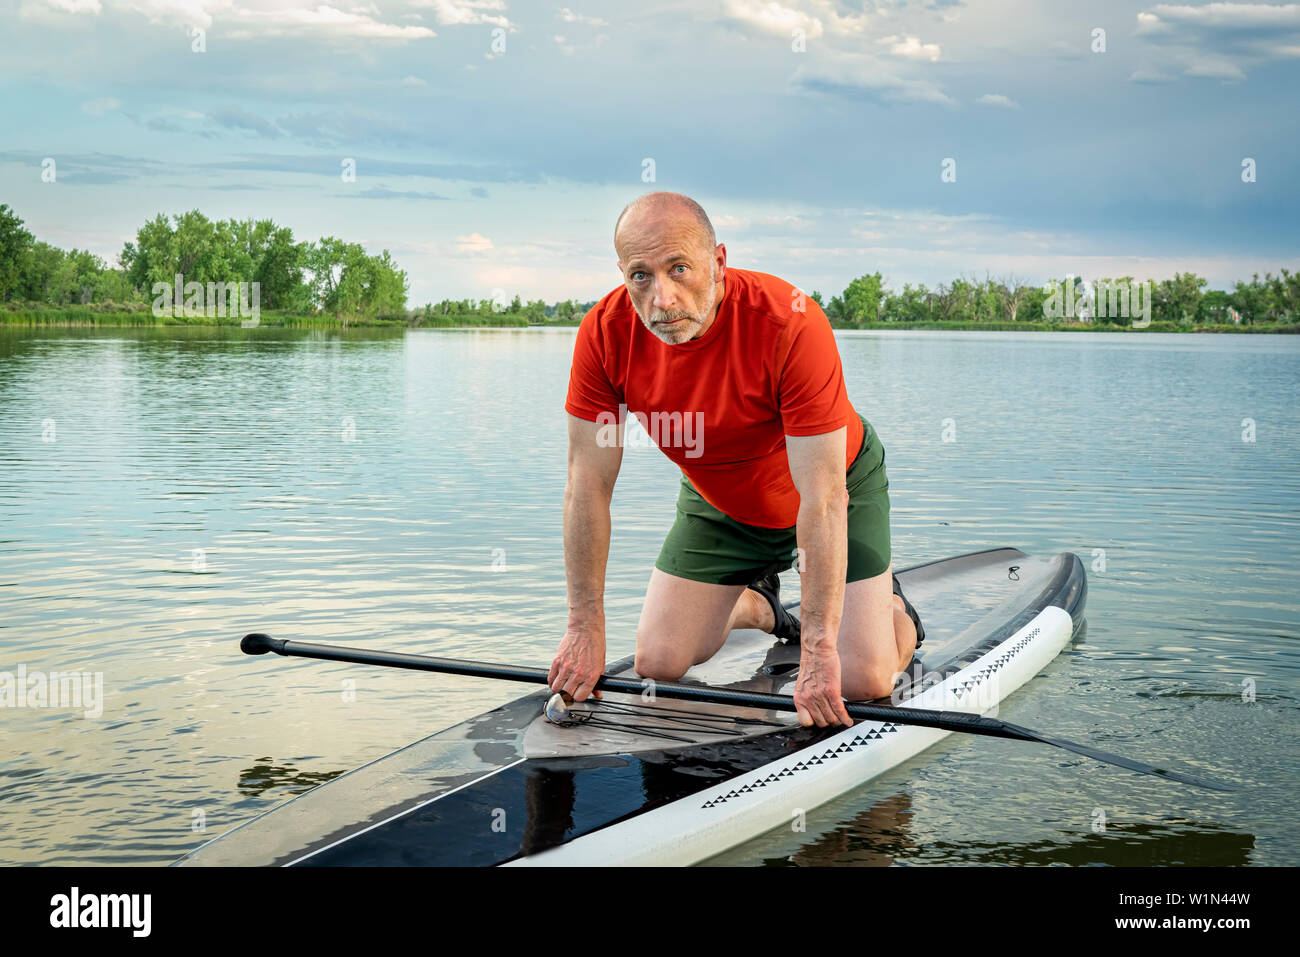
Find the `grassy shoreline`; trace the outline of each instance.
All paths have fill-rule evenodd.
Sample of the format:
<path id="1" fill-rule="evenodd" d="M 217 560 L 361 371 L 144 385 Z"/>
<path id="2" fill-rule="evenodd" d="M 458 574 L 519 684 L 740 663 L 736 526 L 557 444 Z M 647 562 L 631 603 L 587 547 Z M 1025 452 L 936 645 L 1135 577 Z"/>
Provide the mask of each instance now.
<path id="1" fill-rule="evenodd" d="M 59 327 L 220 328 L 243 328 L 244 318 L 236 316 L 220 318 L 173 316 L 156 317 L 149 306 L 111 304 L 64 307 L 11 303 L 0 308 L 0 327 L 43 326 Z M 325 329 L 366 328 L 525 328 L 531 325 L 554 326 L 577 326 L 580 320 L 550 320 L 541 324 L 531 323 L 522 315 L 483 315 L 479 314 L 424 316 L 418 313 L 343 320 L 332 315 L 290 313 L 273 310 L 260 310 L 257 328 L 310 328 Z"/>
<path id="2" fill-rule="evenodd" d="M 1224 324 L 1183 325 L 1167 322 L 1152 322 L 1148 327 L 1135 327 L 1092 322 L 1079 323 L 937 321 L 919 321 L 915 322 L 878 322 L 861 324 L 831 323 L 834 329 L 871 331 L 895 329 L 1001 332 L 1043 332 L 1182 333 L 1250 334 L 1267 333 L 1300 333 L 1300 324 L 1279 323 L 1248 325 Z"/>
<path id="3" fill-rule="evenodd" d="M 1167 322 L 1154 322 L 1144 328 L 1097 323 L 983 322 L 938 320 L 911 322 L 873 322 L 854 324 L 831 322 L 835 329 L 868 331 L 905 330 L 1052 332 L 1123 332 L 1208 333 L 1223 334 L 1300 333 L 1300 324 L 1212 325 L 1183 326 Z M 118 306 L 46 307 L 11 304 L 0 311 L 0 326 L 107 327 L 181 327 L 242 328 L 242 321 L 239 317 L 217 318 L 155 317 L 147 306 L 136 308 Z M 577 327 L 580 320 L 549 320 L 543 323 L 531 323 L 520 315 L 443 315 L 427 318 L 418 315 L 342 320 L 333 316 L 314 314 L 290 314 L 268 310 L 261 313 L 257 327 L 334 329 L 367 328 L 436 328 L 440 329 Z"/>

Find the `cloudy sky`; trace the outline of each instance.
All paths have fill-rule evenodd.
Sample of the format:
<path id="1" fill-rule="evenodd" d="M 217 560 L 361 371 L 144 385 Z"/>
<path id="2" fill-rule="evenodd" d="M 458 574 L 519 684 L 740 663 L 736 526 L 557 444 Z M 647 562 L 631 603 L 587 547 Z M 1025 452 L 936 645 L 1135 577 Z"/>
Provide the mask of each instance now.
<path id="1" fill-rule="evenodd" d="M 334 235 L 392 253 L 411 276 L 411 305 L 449 297 L 597 298 L 620 282 L 611 243 L 612 222 L 626 201 L 652 188 L 688 192 L 709 210 L 732 265 L 776 273 L 805 288 L 837 293 L 855 275 L 880 270 L 892 286 L 989 273 L 1037 282 L 1066 274 L 1160 277 L 1191 269 L 1221 288 L 1252 273 L 1300 267 L 1300 3 L 1145 3 L 1055 0 L 865 0 L 564 0 L 573 6 L 510 0 L 0 0 L 0 197 L 46 242 L 91 249 L 113 260 L 144 219 L 196 208 L 215 218 L 273 218 L 304 238 Z M 54 160 L 55 182 L 41 181 L 46 158 Z M 1256 182 L 1242 182 L 1246 159 L 1254 160 Z"/>

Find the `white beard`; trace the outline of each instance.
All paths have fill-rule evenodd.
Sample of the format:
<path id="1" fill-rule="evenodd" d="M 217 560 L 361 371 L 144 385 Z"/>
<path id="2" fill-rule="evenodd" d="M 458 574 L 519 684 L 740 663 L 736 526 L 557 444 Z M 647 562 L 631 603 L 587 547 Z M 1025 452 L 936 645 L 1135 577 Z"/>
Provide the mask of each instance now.
<path id="1" fill-rule="evenodd" d="M 665 343 L 673 345 L 683 343 L 694 337 L 708 320 L 717 299 L 716 281 L 712 281 L 710 285 L 708 300 L 699 313 L 689 313 L 686 319 L 671 326 L 661 326 L 656 324 L 667 318 L 669 314 L 660 310 L 653 311 L 648 321 L 642 316 L 643 324 L 658 338 Z M 716 270 L 711 268 L 711 280 L 716 276 Z"/>

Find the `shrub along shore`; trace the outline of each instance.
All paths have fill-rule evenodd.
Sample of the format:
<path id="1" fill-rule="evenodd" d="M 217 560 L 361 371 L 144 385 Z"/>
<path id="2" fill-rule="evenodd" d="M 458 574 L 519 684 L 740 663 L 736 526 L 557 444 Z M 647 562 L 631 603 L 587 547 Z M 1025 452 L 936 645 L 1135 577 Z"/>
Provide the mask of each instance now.
<path id="1" fill-rule="evenodd" d="M 595 302 L 506 299 L 498 290 L 492 299 L 447 299 L 412 310 L 407 307 L 408 277 L 386 250 L 373 256 L 358 244 L 327 236 L 315 241 L 297 241 L 292 230 L 268 220 L 210 220 L 197 209 L 170 217 L 161 214 L 143 224 L 112 265 L 87 250 L 66 251 L 37 240 L 8 206 L 0 203 L 0 326 L 196 326 L 298 328 L 401 327 L 539 327 L 576 325 Z M 1294 332 L 1300 330 L 1300 275 L 1282 267 L 1278 276 L 1256 273 L 1249 282 L 1237 281 L 1232 291 L 1205 289 L 1209 281 L 1192 273 L 1178 273 L 1171 279 L 1138 281 L 1129 276 L 1085 280 L 1072 276 L 1037 287 L 1014 277 L 959 278 L 933 287 L 907 284 L 894 291 L 880 272 L 860 276 L 826 301 L 817 290 L 806 295 L 821 305 L 834 328 L 868 330 L 1221 332 Z"/>
<path id="2" fill-rule="evenodd" d="M 1154 321 L 1144 328 L 1106 322 L 950 321 L 936 320 L 914 321 L 903 320 L 856 323 L 832 321 L 833 328 L 849 330 L 936 330 L 990 332 L 1025 332 L 1300 333 L 1299 324 L 1275 323 L 1245 325 L 1227 324 L 1181 324 L 1165 321 Z M 39 304 L 10 303 L 0 308 L 0 327 L 210 327 L 243 328 L 243 321 L 238 317 L 217 318 L 155 317 L 148 306 L 104 304 L 81 306 L 50 307 Z M 418 313 L 355 319 L 345 322 L 329 314 L 295 314 L 263 309 L 257 328 L 311 328 L 332 329 L 353 328 L 549 328 L 576 327 L 581 319 L 548 319 L 538 322 L 519 315 L 443 314 L 427 317 Z"/>

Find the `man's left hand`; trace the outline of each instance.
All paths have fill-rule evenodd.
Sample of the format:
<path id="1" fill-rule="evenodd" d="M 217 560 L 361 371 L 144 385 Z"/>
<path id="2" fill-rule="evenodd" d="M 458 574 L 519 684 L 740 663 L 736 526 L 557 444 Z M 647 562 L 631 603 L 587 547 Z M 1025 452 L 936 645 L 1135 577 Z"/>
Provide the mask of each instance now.
<path id="1" fill-rule="evenodd" d="M 854 723 L 847 712 L 841 693 L 841 671 L 838 651 L 810 651 L 805 647 L 801 655 L 799 675 L 794 696 L 798 718 L 801 725 L 823 727 L 835 724 L 850 726 Z"/>

